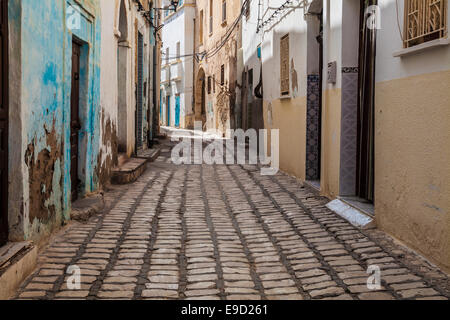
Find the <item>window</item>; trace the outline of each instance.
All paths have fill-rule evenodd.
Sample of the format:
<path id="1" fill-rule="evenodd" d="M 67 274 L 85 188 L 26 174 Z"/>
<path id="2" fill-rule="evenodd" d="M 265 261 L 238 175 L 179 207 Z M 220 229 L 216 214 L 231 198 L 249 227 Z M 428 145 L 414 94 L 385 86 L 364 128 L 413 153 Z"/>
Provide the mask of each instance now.
<path id="1" fill-rule="evenodd" d="M 166 60 L 166 64 L 169 64 L 169 57 L 170 49 L 168 46 L 166 49 L 166 58 L 165 56 Z"/>
<path id="2" fill-rule="evenodd" d="M 213 93 L 217 92 L 216 91 L 216 84 L 215 75 L 213 75 Z"/>
<path id="3" fill-rule="evenodd" d="M 213 32 L 213 0 L 210 0 L 210 8 L 209 25 L 209 33 L 212 34 Z"/>
<path id="4" fill-rule="evenodd" d="M 404 28 L 405 32 L 404 38 L 404 47 L 407 48 L 429 41 L 441 38 L 447 35 L 447 0 L 405 0 L 405 24 Z"/>
<path id="5" fill-rule="evenodd" d="M 225 84 L 225 72 L 224 65 L 222 65 L 221 68 L 221 82 L 220 82 L 222 86 Z"/>
<path id="6" fill-rule="evenodd" d="M 202 45 L 203 43 L 203 32 L 204 18 L 204 14 L 203 10 L 200 11 L 199 24 L 199 44 Z"/>
<path id="7" fill-rule="evenodd" d="M 208 94 L 211 94 L 211 76 L 208 77 L 207 90 Z"/>
<path id="8" fill-rule="evenodd" d="M 281 95 L 284 96 L 289 95 L 290 91 L 290 86 L 289 63 L 289 35 L 286 35 L 281 38 L 280 43 L 280 77 L 281 91 Z"/>
<path id="9" fill-rule="evenodd" d="M 227 17 L 227 5 L 225 0 L 223 0 L 222 3 L 222 24 L 226 23 Z"/>
<path id="10" fill-rule="evenodd" d="M 180 54 L 181 56 L 180 49 L 180 42 L 177 42 L 176 45 L 176 58 L 179 59 L 180 59 Z"/>

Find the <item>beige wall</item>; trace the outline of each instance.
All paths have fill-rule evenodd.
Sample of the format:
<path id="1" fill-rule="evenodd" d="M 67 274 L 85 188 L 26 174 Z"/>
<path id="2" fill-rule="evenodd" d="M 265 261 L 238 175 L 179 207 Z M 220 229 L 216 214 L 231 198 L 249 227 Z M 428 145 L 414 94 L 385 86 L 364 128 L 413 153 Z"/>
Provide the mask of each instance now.
<path id="1" fill-rule="evenodd" d="M 375 206 L 378 226 L 422 253 L 448 271 L 450 271 L 450 110 L 450 70 L 377 83 L 376 91 L 376 115 Z"/>
<path id="2" fill-rule="evenodd" d="M 330 198 L 336 198 L 339 194 L 339 181 L 340 159 L 341 114 L 341 89 L 332 89 L 323 91 L 322 120 L 322 146 L 321 169 L 321 193 Z"/>
<path id="3" fill-rule="evenodd" d="M 264 120 L 265 128 L 270 129 L 279 129 L 279 145 L 280 169 L 288 174 L 293 175 L 301 179 L 305 180 L 306 138 L 306 97 L 300 97 L 293 99 L 277 99 L 270 102 L 264 101 Z M 269 104 L 271 111 L 272 119 L 271 124 L 268 118 Z"/>

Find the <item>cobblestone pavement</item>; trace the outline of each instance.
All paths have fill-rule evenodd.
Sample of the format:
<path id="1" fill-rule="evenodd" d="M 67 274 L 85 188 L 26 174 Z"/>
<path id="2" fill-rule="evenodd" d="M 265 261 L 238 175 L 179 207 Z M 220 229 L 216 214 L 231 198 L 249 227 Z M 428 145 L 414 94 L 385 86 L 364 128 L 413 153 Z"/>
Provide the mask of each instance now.
<path id="1" fill-rule="evenodd" d="M 399 245 L 380 231 L 360 231 L 326 208 L 326 200 L 294 179 L 281 173 L 275 176 L 261 176 L 256 166 L 222 165 L 210 166 L 206 165 L 176 166 L 170 163 L 169 153 L 167 149 L 136 183 L 114 189 L 105 195 L 108 205 L 104 213 L 90 219 L 86 224 L 72 223 L 57 236 L 40 254 L 38 268 L 22 285 L 15 298 L 24 299 L 290 299 L 449 299 L 449 277 L 423 259 Z M 377 291 L 370 291 L 366 285 L 368 264 L 381 267 L 382 289 Z M 81 290 L 68 290 L 66 269 L 72 265 L 81 267 Z"/>

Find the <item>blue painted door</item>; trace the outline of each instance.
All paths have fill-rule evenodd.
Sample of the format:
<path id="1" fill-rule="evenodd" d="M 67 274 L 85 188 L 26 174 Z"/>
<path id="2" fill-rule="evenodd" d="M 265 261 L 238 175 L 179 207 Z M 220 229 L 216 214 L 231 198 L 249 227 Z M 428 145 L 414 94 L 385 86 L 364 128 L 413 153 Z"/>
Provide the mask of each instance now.
<path id="1" fill-rule="evenodd" d="M 180 97 L 178 94 L 175 98 L 175 127 L 180 127 Z"/>
<path id="2" fill-rule="evenodd" d="M 163 117 L 162 110 L 162 103 L 163 105 L 162 96 L 162 88 L 160 91 L 160 102 L 159 117 L 159 122 L 161 125 L 162 117 Z"/>
<path id="3" fill-rule="evenodd" d="M 167 96 L 166 99 L 166 115 L 167 113 L 166 120 L 166 125 L 169 126 L 170 126 L 170 108 L 171 110 L 170 103 L 170 96 Z"/>

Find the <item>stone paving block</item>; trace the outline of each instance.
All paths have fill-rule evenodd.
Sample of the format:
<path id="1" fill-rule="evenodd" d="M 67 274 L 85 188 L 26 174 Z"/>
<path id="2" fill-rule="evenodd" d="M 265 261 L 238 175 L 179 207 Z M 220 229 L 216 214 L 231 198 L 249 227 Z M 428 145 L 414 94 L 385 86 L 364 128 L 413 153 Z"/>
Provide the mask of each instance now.
<path id="1" fill-rule="evenodd" d="M 252 300 L 267 299 L 300 300 L 306 297 L 314 299 L 394 299 L 448 299 L 450 294 L 446 288 L 438 290 L 436 283 L 445 283 L 449 278 L 437 269 L 427 266 L 418 257 L 409 265 L 403 262 L 404 250 L 392 250 L 385 246 L 385 241 L 366 230 L 364 234 L 329 211 L 325 206 L 327 201 L 282 173 L 269 177 L 260 176 L 257 166 L 222 165 L 210 166 L 175 166 L 164 151 L 156 162 L 160 167 L 147 169 L 135 182 L 105 195 L 106 203 L 115 203 L 84 223 L 70 226 L 38 256 L 39 266 L 17 292 L 16 299 L 46 299 L 55 287 L 55 299 L 83 299 L 87 298 L 108 299 L 211 299 Z M 387 288 L 383 291 L 370 291 L 366 284 L 369 275 L 365 271 L 370 263 L 381 267 L 381 279 Z M 81 290 L 68 290 L 66 282 L 70 275 L 64 274 L 71 263 L 82 268 Z"/>

